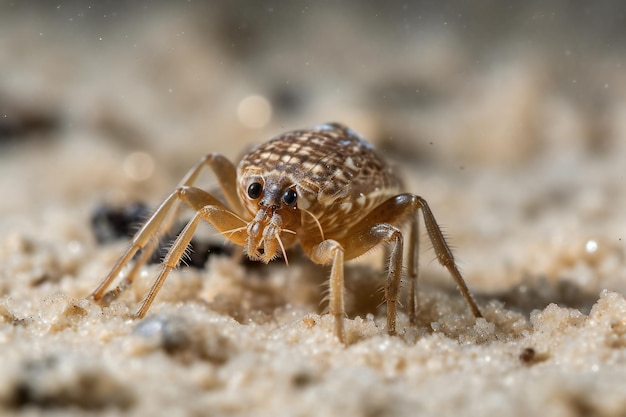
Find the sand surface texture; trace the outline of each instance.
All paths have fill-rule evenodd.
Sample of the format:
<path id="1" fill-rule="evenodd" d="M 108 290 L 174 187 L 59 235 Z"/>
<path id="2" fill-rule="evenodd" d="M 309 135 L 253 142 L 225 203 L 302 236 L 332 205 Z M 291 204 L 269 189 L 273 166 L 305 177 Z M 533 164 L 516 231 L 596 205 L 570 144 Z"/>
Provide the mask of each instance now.
<path id="1" fill-rule="evenodd" d="M 379 3 L 248 2 L 218 6 L 71 2 L 38 6 L 0 3 L 0 415 L 56 415 L 229 416 L 626 416 L 626 262 L 624 252 L 626 209 L 626 75 L 624 5 L 612 1 L 570 11 L 567 2 L 479 3 Z M 486 317 L 475 320 L 446 271 L 439 266 L 424 234 L 421 243 L 418 323 L 411 326 L 401 301 L 397 336 L 387 336 L 381 293 L 385 273 L 380 250 L 346 265 L 346 344 L 337 341 L 324 299 L 329 268 L 315 266 L 296 250 L 289 253 L 289 267 L 279 260 L 268 265 L 247 262 L 206 225 L 197 235 L 213 250 L 195 266 L 173 271 L 145 320 L 130 318 L 159 270 L 158 263 L 144 267 L 135 285 L 104 309 L 86 299 L 129 244 L 127 237 L 98 242 L 91 220 L 98 210 L 127 207 L 139 201 L 153 208 L 167 196 L 189 168 L 208 152 L 220 152 L 235 161 L 250 146 L 283 131 L 339 120 L 363 134 L 401 171 L 408 190 L 426 198 L 455 249 L 462 271 Z M 215 178 L 207 172 L 199 184 L 215 190 Z"/>

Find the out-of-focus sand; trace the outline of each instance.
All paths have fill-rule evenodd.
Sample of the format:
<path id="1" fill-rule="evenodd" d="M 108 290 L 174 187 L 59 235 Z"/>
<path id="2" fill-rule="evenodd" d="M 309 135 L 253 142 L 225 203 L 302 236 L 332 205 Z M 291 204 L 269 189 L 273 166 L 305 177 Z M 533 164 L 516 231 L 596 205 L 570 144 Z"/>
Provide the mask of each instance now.
<path id="1" fill-rule="evenodd" d="M 389 4 L 379 9 L 351 1 L 341 6 L 310 4 L 274 5 L 246 2 L 237 6 L 130 7 L 121 5 L 0 6 L 0 370 L 0 406 L 3 414 L 34 415 L 44 412 L 79 416 L 88 411 L 138 415 L 236 415 L 311 416 L 347 415 L 618 416 L 626 414 L 626 263 L 624 258 L 626 127 L 624 56 L 619 49 L 625 36 L 617 1 L 575 12 L 564 7 L 549 10 L 539 2 L 505 8 L 494 3 L 489 10 L 450 3 L 446 6 Z M 128 242 L 97 245 L 88 221 L 100 203 L 123 205 L 138 199 L 156 206 L 202 154 L 216 150 L 235 160 L 248 146 L 286 130 L 329 121 L 345 122 L 374 143 L 402 171 L 409 190 L 426 198 L 452 243 L 467 281 L 486 316 L 475 321 L 445 270 L 438 265 L 426 239 L 422 240 L 419 323 L 411 327 L 404 312 L 399 315 L 399 336 L 387 336 L 379 289 L 384 278 L 380 252 L 348 264 L 346 271 L 347 301 L 346 346 L 334 339 L 332 318 L 322 312 L 327 271 L 295 253 L 288 267 L 278 261 L 262 268 L 243 263 L 235 256 L 211 256 L 204 270 L 185 268 L 172 273 L 145 320 L 129 319 L 159 267 L 147 266 L 135 286 L 106 309 L 84 300 L 116 261 Z M 246 96 L 262 95 L 271 104 L 271 118 L 263 120 L 263 106 L 245 106 Z M 212 175 L 204 176 L 202 186 L 214 187 Z"/>

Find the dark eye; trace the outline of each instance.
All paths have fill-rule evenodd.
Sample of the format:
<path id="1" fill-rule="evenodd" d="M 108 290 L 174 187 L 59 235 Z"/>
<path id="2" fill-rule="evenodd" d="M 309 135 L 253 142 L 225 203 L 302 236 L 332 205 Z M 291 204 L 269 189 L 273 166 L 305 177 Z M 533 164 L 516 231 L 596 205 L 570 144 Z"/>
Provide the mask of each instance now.
<path id="1" fill-rule="evenodd" d="M 288 206 L 292 206 L 296 204 L 297 198 L 297 193 L 293 190 L 290 189 L 284 192 L 282 199 L 283 203 Z"/>
<path id="2" fill-rule="evenodd" d="M 250 184 L 247 191 L 248 192 L 248 196 L 252 199 L 256 199 L 256 198 L 260 197 L 261 194 L 263 190 L 263 188 L 262 184 L 258 182 L 253 182 L 255 183 Z"/>

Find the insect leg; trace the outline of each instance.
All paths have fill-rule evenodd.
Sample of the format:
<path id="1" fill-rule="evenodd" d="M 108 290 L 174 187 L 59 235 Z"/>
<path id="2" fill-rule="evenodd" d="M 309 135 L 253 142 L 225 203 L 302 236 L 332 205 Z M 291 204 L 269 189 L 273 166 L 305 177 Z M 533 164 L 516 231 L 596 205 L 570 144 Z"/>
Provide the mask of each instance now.
<path id="1" fill-rule="evenodd" d="M 98 301 L 104 298 L 106 303 L 110 303 L 126 289 L 130 286 L 141 267 L 147 262 L 158 244 L 158 234 L 168 232 L 174 221 L 179 199 L 175 197 L 176 191 L 165 200 L 144 226 L 136 234 L 130 247 L 118 261 L 111 271 L 92 294 L 93 299 Z M 226 199 L 231 208 L 238 214 L 244 212 L 241 203 L 236 193 L 236 170 L 233 164 L 226 158 L 219 154 L 214 153 L 206 155 L 191 168 L 179 183 L 179 188 L 193 185 L 204 167 L 210 167 L 215 174 Z M 125 278 L 116 288 L 105 295 L 106 290 L 121 271 L 130 261 L 139 250 L 143 251 Z"/>
<path id="2" fill-rule="evenodd" d="M 110 302 L 132 283 L 133 276 L 127 276 L 118 287 L 105 295 L 105 291 L 119 274 L 123 267 L 130 262 L 133 257 L 139 250 L 146 249 L 146 247 L 155 237 L 170 212 L 174 211 L 181 200 L 185 202 L 197 211 L 204 205 L 212 205 L 228 211 L 225 205 L 210 194 L 194 187 L 179 187 L 163 202 L 141 229 L 137 232 L 132 241 L 131 245 L 109 273 L 92 294 L 93 300 L 98 301 L 104 298 L 106 302 Z"/>
<path id="3" fill-rule="evenodd" d="M 312 246 L 304 245 L 303 248 L 311 260 L 316 263 L 324 265 L 332 264 L 329 282 L 330 288 L 329 310 L 335 321 L 335 336 L 342 342 L 344 342 L 344 326 L 343 320 L 345 315 L 344 298 L 344 249 L 336 240 L 327 239 L 316 245 Z"/>
<path id="4" fill-rule="evenodd" d="M 236 169 L 232 162 L 220 154 L 214 153 L 206 155 L 192 167 L 179 184 L 179 186 L 188 186 L 193 185 L 204 167 L 210 167 L 214 173 L 220 185 L 220 188 L 223 193 L 230 208 L 238 215 L 243 215 L 243 207 L 237 193 L 237 180 Z"/>
<path id="5" fill-rule="evenodd" d="M 347 236 L 342 242 L 346 250 L 346 258 L 351 259 L 359 256 L 367 252 L 378 245 L 385 243 L 390 244 L 389 251 L 389 255 L 387 259 L 387 280 L 385 284 L 385 299 L 387 307 L 387 330 L 390 335 L 396 334 L 396 323 L 398 296 L 401 281 L 402 269 L 402 261 L 404 242 L 403 236 L 400 230 L 390 223 L 379 221 L 378 216 L 368 216 L 355 225 L 348 231 Z"/>
<path id="6" fill-rule="evenodd" d="M 438 260 L 449 272 L 476 318 L 482 317 L 480 310 L 470 292 L 457 266 L 453 255 L 429 206 L 423 198 L 413 194 L 401 194 L 387 200 L 374 209 L 364 220 L 371 222 L 386 222 L 396 225 L 404 223 L 408 216 L 413 216 L 411 222 L 418 221 L 415 217 L 418 211 L 421 210 L 428 235 L 431 241 Z M 409 249 L 410 253 L 408 263 L 409 274 L 412 283 L 410 287 L 415 288 L 417 279 L 417 273 L 412 276 L 417 267 L 418 246 L 417 225 L 412 226 L 411 235 L 415 234 L 415 237 L 409 237 Z M 410 290 L 411 298 L 416 299 L 415 290 Z"/>
<path id="7" fill-rule="evenodd" d="M 427 203 L 423 198 L 415 195 L 403 195 L 408 197 L 414 210 L 421 209 L 428 234 L 438 259 L 441 264 L 446 267 L 453 278 L 475 317 L 478 318 L 483 317 L 481 312 L 463 278 L 456 264 L 453 254 L 444 237 L 439 226 L 436 221 L 434 216 Z"/>
<path id="8" fill-rule="evenodd" d="M 359 256 L 369 251 L 379 244 L 387 242 L 392 244 L 388 265 L 388 276 L 385 288 L 385 296 L 387 304 L 387 325 L 389 334 L 395 333 L 396 307 L 401 276 L 403 239 L 399 227 L 410 218 L 411 228 L 409 236 L 408 273 L 411 283 L 409 290 L 409 318 L 414 323 L 416 319 L 417 302 L 416 287 L 417 283 L 418 241 L 417 210 L 422 211 L 427 231 L 436 253 L 439 262 L 448 269 L 475 317 L 482 317 L 481 313 L 458 269 L 451 251 L 426 201 L 421 197 L 411 194 L 401 194 L 387 200 L 371 211 L 365 218 L 348 230 L 346 238 L 341 240 L 346 252 L 346 259 L 351 259 Z"/>
<path id="9" fill-rule="evenodd" d="M 107 289 L 113 281 L 119 274 L 125 265 L 127 265 L 138 251 L 145 248 L 150 242 L 156 236 L 161 225 L 167 216 L 175 207 L 179 202 L 179 197 L 178 190 L 169 195 L 139 231 L 134 236 L 130 246 L 114 266 L 105 278 L 93 292 L 90 296 L 96 301 L 101 300 L 104 296 Z M 114 290 L 106 297 L 109 302 L 115 297 L 132 282 L 133 276 L 126 278 L 124 282 Z"/>
<path id="10" fill-rule="evenodd" d="M 410 283 L 408 305 L 409 321 L 413 325 L 417 322 L 417 313 L 419 304 L 417 294 L 418 266 L 419 244 L 419 224 L 416 217 L 412 215 L 410 225 L 410 231 L 408 245 L 407 273 Z"/>
<path id="11" fill-rule="evenodd" d="M 166 279 L 172 269 L 176 268 L 179 262 L 191 240 L 197 228 L 198 223 L 202 220 L 210 222 L 217 230 L 223 232 L 233 230 L 238 230 L 226 236 L 231 240 L 240 245 L 245 244 L 245 240 L 247 236 L 246 230 L 241 228 L 246 224 L 241 219 L 229 210 L 222 206 L 212 204 L 201 207 L 197 207 L 203 202 L 209 201 L 214 197 L 200 189 L 189 187 L 182 187 L 180 194 L 182 199 L 197 210 L 195 215 L 178 236 L 170 249 L 164 259 L 162 268 L 159 274 L 135 315 L 138 318 L 143 318 L 147 312 Z"/>
<path id="12" fill-rule="evenodd" d="M 220 154 L 212 153 L 204 156 L 189 170 L 180 182 L 178 187 L 192 186 L 204 168 L 208 167 L 212 169 L 220 185 L 220 187 L 229 206 L 236 213 L 240 215 L 243 213 L 243 208 L 236 192 L 236 169 L 232 163 L 226 158 Z M 139 258 L 134 264 L 124 280 L 112 293 L 117 296 L 122 290 L 130 285 L 142 266 L 145 265 L 159 243 L 159 239 L 155 238 L 150 240 L 148 244 L 143 250 Z M 155 234 L 167 233 L 171 228 L 174 222 L 175 216 L 175 210 L 172 210 L 174 213 L 163 220 L 162 224 Z"/>
<path id="13" fill-rule="evenodd" d="M 345 316 L 344 299 L 344 277 L 343 273 L 344 249 L 346 258 L 352 258 L 360 255 L 381 243 L 386 242 L 392 243 L 388 267 L 388 277 L 385 287 L 385 296 L 387 304 L 387 327 L 390 334 L 396 334 L 396 320 L 398 295 L 400 284 L 402 268 L 403 238 L 399 229 L 387 223 L 378 223 L 371 225 L 366 221 L 362 221 L 348 231 L 347 238 L 340 245 L 336 240 L 327 239 L 316 245 L 309 247 L 304 243 L 304 249 L 310 259 L 319 264 L 328 264 L 332 262 L 332 267 L 330 277 L 330 292 L 329 309 L 335 320 L 335 333 L 340 341 L 344 341 L 343 316 Z"/>

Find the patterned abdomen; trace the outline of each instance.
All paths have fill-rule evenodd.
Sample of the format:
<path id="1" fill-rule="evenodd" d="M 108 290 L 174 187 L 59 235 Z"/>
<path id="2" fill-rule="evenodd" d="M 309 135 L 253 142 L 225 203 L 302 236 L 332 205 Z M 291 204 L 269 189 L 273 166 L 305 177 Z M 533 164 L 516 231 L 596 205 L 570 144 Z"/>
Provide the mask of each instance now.
<path id="1" fill-rule="evenodd" d="M 389 166 L 379 157 L 370 144 L 349 128 L 338 124 L 324 124 L 313 129 L 293 131 L 278 136 L 249 153 L 239 164 L 238 174 L 241 179 L 244 172 L 257 174 L 266 178 L 272 176 L 287 176 L 298 192 L 298 207 L 309 211 L 317 217 L 327 238 L 341 234 L 350 226 L 366 215 L 371 209 L 400 191 L 401 186 L 400 182 Z"/>

